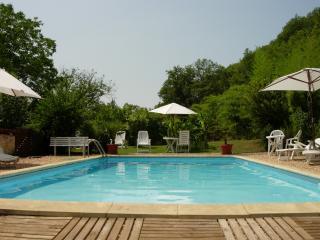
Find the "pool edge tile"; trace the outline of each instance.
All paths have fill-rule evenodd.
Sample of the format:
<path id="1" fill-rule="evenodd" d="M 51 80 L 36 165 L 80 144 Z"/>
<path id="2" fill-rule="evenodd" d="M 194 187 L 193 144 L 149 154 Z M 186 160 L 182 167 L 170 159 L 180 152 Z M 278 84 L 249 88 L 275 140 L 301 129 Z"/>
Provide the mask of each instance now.
<path id="1" fill-rule="evenodd" d="M 242 204 L 236 204 L 232 205 L 224 204 L 179 204 L 178 207 L 178 214 L 179 216 L 188 217 L 192 217 L 196 218 L 203 217 L 203 218 L 210 217 L 243 217 L 248 215 L 245 208 L 244 208 Z"/>
<path id="2" fill-rule="evenodd" d="M 248 215 L 257 217 L 260 216 L 264 216 L 269 215 L 267 216 L 294 215 L 301 215 L 305 214 L 312 215 L 320 215 L 320 203 L 311 202 L 308 202 L 304 203 L 271 203 L 249 204 L 243 204 L 243 205 L 245 209 L 248 213 Z"/>
<path id="3" fill-rule="evenodd" d="M 108 212 L 107 216 L 125 216 L 129 217 L 138 215 L 144 217 L 155 217 L 164 216 L 177 217 L 178 215 L 178 204 L 149 204 L 129 203 L 131 204 L 125 203 L 113 203 L 111 207 Z"/>
<path id="4" fill-rule="evenodd" d="M 101 202 L 68 202 L 54 201 L 32 200 L 27 200 L 5 199 L 0 199 L 0 213 L 5 214 L 11 214 L 34 215 L 38 215 L 61 216 L 94 216 L 105 217 L 110 209 L 113 203 Z"/>

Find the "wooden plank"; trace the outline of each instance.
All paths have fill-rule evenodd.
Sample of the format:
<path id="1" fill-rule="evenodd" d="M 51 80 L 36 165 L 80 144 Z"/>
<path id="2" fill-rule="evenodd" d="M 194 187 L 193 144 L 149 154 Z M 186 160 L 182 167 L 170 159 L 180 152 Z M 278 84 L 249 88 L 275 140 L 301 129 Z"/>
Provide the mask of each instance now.
<path id="1" fill-rule="evenodd" d="M 69 233 L 64 239 L 65 240 L 74 240 L 77 235 L 78 235 L 81 230 L 85 225 L 88 222 L 89 218 L 85 217 L 81 218 L 80 220 L 73 228 Z"/>
<path id="2" fill-rule="evenodd" d="M 107 239 L 108 240 L 115 240 L 117 239 L 120 232 L 122 228 L 122 226 L 125 220 L 125 218 L 117 218 L 115 223 Z"/>
<path id="3" fill-rule="evenodd" d="M 132 227 L 134 223 L 135 218 L 128 218 L 127 220 L 126 218 L 125 224 L 124 222 L 123 228 L 119 237 L 118 240 L 128 240 Z"/>
<path id="4" fill-rule="evenodd" d="M 54 230 L 46 229 L 40 229 L 35 226 L 32 228 L 30 228 L 22 226 L 16 225 L 18 226 L 8 227 L 0 227 L 0 232 L 4 232 L 8 233 L 12 232 L 13 233 L 20 233 L 35 234 L 43 235 L 54 236 L 59 233 L 59 229 Z"/>
<path id="5" fill-rule="evenodd" d="M 107 220 L 106 218 L 99 218 L 95 225 L 92 229 L 88 236 L 87 236 L 86 240 L 95 240 L 99 234 L 102 228 Z"/>
<path id="6" fill-rule="evenodd" d="M 108 236 L 114 224 L 116 219 L 114 218 L 109 218 L 106 222 L 102 229 L 101 230 L 101 231 L 97 239 L 106 239 Z"/>
<path id="7" fill-rule="evenodd" d="M 193 233 L 167 233 L 163 232 L 161 233 L 155 233 L 141 234 L 140 237 L 143 238 L 152 238 L 150 239 L 157 238 L 166 238 L 164 239 L 171 238 L 183 238 L 181 239 L 189 238 L 193 238 L 197 239 L 204 238 L 210 238 L 210 237 L 214 239 L 215 235 L 212 233 L 199 234 Z"/>
<path id="8" fill-rule="evenodd" d="M 247 221 L 249 225 L 252 229 L 255 234 L 256 235 L 257 235 L 259 239 L 264 240 L 270 240 L 270 239 L 267 235 L 255 220 L 255 219 L 250 218 L 246 218 L 246 222 Z"/>
<path id="9" fill-rule="evenodd" d="M 226 219 L 219 219 L 218 221 L 222 229 L 225 236 L 226 240 L 235 240 L 235 238 L 231 229 Z"/>
<path id="10" fill-rule="evenodd" d="M 97 222 L 98 218 L 90 218 L 89 220 L 79 233 L 75 239 L 76 240 L 82 240 L 86 239 L 86 237 L 89 233 L 95 224 Z"/>
<path id="11" fill-rule="evenodd" d="M 143 218 L 137 218 L 134 223 L 130 236 L 129 240 L 138 240 L 139 238 L 141 229 L 143 225 Z"/>
<path id="12" fill-rule="evenodd" d="M 282 239 L 285 239 L 288 240 L 292 238 L 278 225 L 274 219 L 270 217 L 263 218 L 265 219 L 265 220 L 272 228 Z"/>
<path id="13" fill-rule="evenodd" d="M 255 218 L 256 221 L 268 236 L 273 240 L 281 240 L 281 239 L 278 235 L 268 224 L 263 218 Z"/>
<path id="14" fill-rule="evenodd" d="M 0 239 L 2 239 L 4 237 L 16 237 L 16 238 L 18 237 L 32 239 L 52 239 L 53 237 L 54 236 L 50 236 L 36 235 L 28 234 L 12 233 L 0 233 Z"/>
<path id="15" fill-rule="evenodd" d="M 139 240 L 180 240 L 178 239 L 185 240 L 225 240 L 225 238 L 224 237 L 220 238 L 219 236 L 219 238 L 215 237 L 203 237 L 199 238 L 189 237 L 191 238 L 187 237 L 180 238 L 172 237 L 164 237 L 166 238 L 160 237 L 140 237 Z"/>
<path id="16" fill-rule="evenodd" d="M 70 221 L 59 233 L 54 239 L 55 240 L 63 240 L 69 233 L 73 228 L 80 220 L 81 219 L 76 217 L 71 220 Z"/>
<path id="17" fill-rule="evenodd" d="M 305 230 L 289 217 L 284 217 L 283 219 L 299 234 L 302 238 L 306 240 L 310 240 L 314 239 L 311 235 L 306 232 Z M 320 225 L 318 225 L 317 228 L 318 230 L 318 228 Z M 320 218 L 319 219 L 320 221 Z"/>
<path id="18" fill-rule="evenodd" d="M 19 224 L 23 223 L 30 224 L 47 225 L 62 225 L 67 223 L 71 220 L 70 219 L 62 220 L 55 220 L 37 219 L 28 219 L 22 218 L 24 219 L 12 218 L 1 218 L 0 220 L 0 224 Z"/>
<path id="19" fill-rule="evenodd" d="M 286 223 L 281 217 L 274 217 L 274 219 L 279 225 L 280 226 L 293 238 L 291 239 L 298 240 L 303 240 L 303 238 L 295 232 L 295 230 L 291 228 L 291 226 Z"/>
<path id="20" fill-rule="evenodd" d="M 8 215 L 6 216 L 1 216 L 1 218 L 8 218 L 12 219 L 16 218 L 19 219 L 42 219 L 51 220 L 49 219 L 56 220 L 63 219 L 70 220 L 73 218 L 71 217 L 57 217 L 41 216 L 34 216 L 18 215 Z"/>
<path id="21" fill-rule="evenodd" d="M 231 228 L 236 238 L 240 240 L 245 240 L 247 239 L 243 232 L 241 228 L 235 219 L 229 219 L 227 220 L 229 224 L 229 225 Z"/>
<path id="22" fill-rule="evenodd" d="M 248 224 L 245 219 L 241 218 L 237 219 L 238 222 L 245 234 L 249 240 L 256 240 L 258 239 Z"/>

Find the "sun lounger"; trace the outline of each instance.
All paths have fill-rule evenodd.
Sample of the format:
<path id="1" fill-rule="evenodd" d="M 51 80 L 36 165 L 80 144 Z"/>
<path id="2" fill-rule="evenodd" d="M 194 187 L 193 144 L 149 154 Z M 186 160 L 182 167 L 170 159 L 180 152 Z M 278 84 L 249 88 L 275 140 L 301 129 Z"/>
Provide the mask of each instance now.
<path id="1" fill-rule="evenodd" d="M 282 154 L 285 154 L 287 156 L 287 160 L 289 160 L 289 156 L 292 161 L 294 157 L 296 154 L 296 156 L 302 153 L 304 150 L 309 149 L 309 145 L 306 145 L 300 142 L 296 141 L 295 142 L 295 143 L 290 146 L 293 146 L 288 148 L 282 149 L 278 149 L 277 148 L 276 153 L 278 156 L 278 160 L 282 160 L 281 159 Z"/>
<path id="2" fill-rule="evenodd" d="M 302 130 L 299 130 L 295 137 L 286 139 L 286 144 L 285 148 L 287 149 L 288 148 L 294 147 L 294 145 L 295 143 L 300 141 L 300 138 L 302 134 Z"/>
<path id="3" fill-rule="evenodd" d="M 5 154 L 2 148 L 0 146 L 0 165 L 6 165 L 4 166 L 10 165 L 14 165 L 16 168 L 16 165 L 19 159 L 19 157 L 10 155 L 9 154 Z"/>
<path id="4" fill-rule="evenodd" d="M 320 164 L 320 150 L 306 150 L 301 153 L 306 157 L 306 159 L 307 163 L 311 165 Z"/>

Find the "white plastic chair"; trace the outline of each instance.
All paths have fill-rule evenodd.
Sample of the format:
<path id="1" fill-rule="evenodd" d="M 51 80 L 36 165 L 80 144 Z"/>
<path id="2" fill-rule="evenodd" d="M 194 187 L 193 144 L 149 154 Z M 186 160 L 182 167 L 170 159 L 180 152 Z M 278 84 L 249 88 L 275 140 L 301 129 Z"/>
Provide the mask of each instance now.
<path id="1" fill-rule="evenodd" d="M 0 147 L 0 164 L 2 164 L 6 165 L 13 164 L 16 168 L 16 165 L 19 159 L 19 157 L 10 155 L 9 154 L 5 154 L 2 147 Z"/>
<path id="2" fill-rule="evenodd" d="M 144 147 L 149 147 L 148 150 L 150 153 L 151 149 L 151 139 L 149 139 L 148 131 L 140 131 L 138 132 L 137 143 L 137 152 L 139 152 L 139 146 Z"/>
<path id="3" fill-rule="evenodd" d="M 290 148 L 294 147 L 295 143 L 300 141 L 300 138 L 302 134 L 302 130 L 299 130 L 297 134 L 296 133 L 295 137 L 286 139 L 286 144 L 285 148 L 288 149 L 286 148 Z"/>
<path id="4" fill-rule="evenodd" d="M 293 145 L 288 148 L 275 150 L 278 155 L 278 160 L 282 159 L 281 158 L 282 153 L 285 153 L 287 156 L 288 161 L 289 159 L 290 153 L 291 155 L 290 159 L 293 160 L 295 155 L 297 156 L 301 154 L 301 153 L 305 153 L 302 155 L 307 155 L 309 151 L 313 153 L 317 151 L 319 152 L 320 146 L 320 138 L 316 138 L 315 141 L 315 149 L 312 149 L 312 147 L 310 143 L 307 145 L 302 143 L 298 141 L 295 141 Z M 307 161 L 308 163 L 308 158 Z M 311 155 L 313 155 L 312 153 Z M 318 160 L 320 160 L 319 158 Z M 307 159 L 307 156 L 306 157 Z"/>
<path id="5" fill-rule="evenodd" d="M 189 152 L 190 148 L 190 134 L 189 130 L 182 130 L 184 131 L 179 131 L 179 136 L 177 144 L 177 152 L 178 152 L 184 147 L 186 147 L 187 152 Z"/>
<path id="6" fill-rule="evenodd" d="M 266 137 L 268 140 L 268 153 L 269 157 L 273 152 L 276 152 L 276 150 L 284 148 L 283 147 L 283 140 L 285 136 L 283 132 L 280 130 L 273 130 L 268 137 L 267 135 Z"/>
<path id="7" fill-rule="evenodd" d="M 125 136 L 126 138 L 126 132 L 124 131 L 118 131 L 116 134 L 114 141 L 116 145 L 117 145 L 122 148 L 126 147 L 125 146 L 126 141 Z"/>

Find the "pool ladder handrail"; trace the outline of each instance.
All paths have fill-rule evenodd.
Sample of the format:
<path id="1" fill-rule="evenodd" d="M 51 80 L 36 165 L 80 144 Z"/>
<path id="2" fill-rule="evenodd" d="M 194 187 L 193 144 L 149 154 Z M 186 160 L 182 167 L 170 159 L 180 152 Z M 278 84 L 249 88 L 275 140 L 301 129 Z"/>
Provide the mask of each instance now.
<path id="1" fill-rule="evenodd" d="M 88 157 L 90 154 L 90 143 L 94 143 L 98 150 L 102 156 L 106 156 L 107 155 L 104 150 L 101 144 L 98 140 L 94 139 L 88 139 Z"/>

